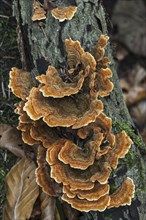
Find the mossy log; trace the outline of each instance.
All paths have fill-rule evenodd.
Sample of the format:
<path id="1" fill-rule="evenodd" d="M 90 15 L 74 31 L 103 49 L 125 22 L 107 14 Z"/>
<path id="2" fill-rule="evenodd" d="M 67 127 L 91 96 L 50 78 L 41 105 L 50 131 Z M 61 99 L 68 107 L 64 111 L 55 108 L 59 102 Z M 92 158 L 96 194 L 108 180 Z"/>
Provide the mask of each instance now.
<path id="1" fill-rule="evenodd" d="M 50 12 L 48 10 L 46 21 L 33 22 L 31 18 L 33 13 L 33 0 L 26 1 L 22 0 L 14 0 L 14 14 L 17 20 L 18 28 L 18 41 L 22 63 L 22 68 L 32 72 L 32 74 L 40 74 L 44 73 L 50 64 L 56 66 L 65 64 L 66 55 L 64 45 L 64 40 L 69 38 L 80 41 L 82 46 L 86 51 L 90 51 L 96 43 L 101 33 L 108 35 L 104 9 L 100 0 L 56 0 L 55 4 L 64 6 L 73 5 L 78 7 L 77 11 L 73 19 L 69 21 L 60 22 L 56 19 L 52 17 Z M 120 184 L 127 175 L 133 179 L 136 186 L 136 194 L 131 206 L 126 206 L 109 210 L 101 213 L 99 212 L 95 212 L 83 213 L 83 217 L 81 219 L 86 220 L 92 219 L 96 220 L 100 219 L 111 220 L 142 220 L 146 219 L 146 210 L 145 212 L 146 201 L 145 178 L 146 170 L 142 156 L 142 153 L 146 151 L 137 131 L 130 117 L 123 98 L 121 89 L 119 84 L 110 46 L 109 43 L 106 49 L 106 54 L 111 59 L 111 63 L 110 67 L 113 72 L 112 80 L 114 84 L 114 89 L 108 97 L 103 99 L 106 114 L 113 119 L 113 128 L 114 132 L 118 132 L 120 130 L 125 130 L 132 139 L 134 143 L 130 151 L 124 160 L 121 160 L 117 170 L 113 174 L 112 179 L 113 189 Z"/>

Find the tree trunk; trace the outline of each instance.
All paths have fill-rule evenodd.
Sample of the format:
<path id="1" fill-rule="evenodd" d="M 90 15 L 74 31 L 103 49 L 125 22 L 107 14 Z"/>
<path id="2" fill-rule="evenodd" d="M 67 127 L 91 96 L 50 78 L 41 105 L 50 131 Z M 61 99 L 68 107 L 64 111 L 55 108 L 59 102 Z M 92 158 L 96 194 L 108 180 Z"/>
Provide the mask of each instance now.
<path id="1" fill-rule="evenodd" d="M 50 64 L 56 66 L 60 64 L 64 64 L 66 55 L 64 45 L 64 40 L 66 39 L 79 40 L 83 48 L 87 51 L 91 51 L 92 48 L 96 43 L 101 33 L 107 35 L 107 28 L 105 14 L 100 0 L 56 0 L 55 4 L 64 6 L 75 5 L 78 7 L 77 12 L 72 20 L 68 21 L 60 22 L 56 19 L 52 17 L 49 11 L 47 13 L 47 17 L 46 22 L 33 22 L 31 18 L 33 11 L 33 0 L 26 1 L 22 0 L 14 0 L 14 14 L 17 20 L 18 28 L 18 40 L 22 63 L 22 68 L 32 72 L 32 74 L 40 74 L 44 73 Z M 95 212 L 83 213 L 83 220 L 91 219 L 98 220 L 96 219 L 115 220 L 142 220 L 146 219 L 146 213 L 144 209 L 146 205 L 146 197 L 146 193 L 144 184 L 146 171 L 142 157 L 142 153 L 146 152 L 137 131 L 132 122 L 122 96 L 122 92 L 119 84 L 110 46 L 109 44 L 106 50 L 106 54 L 111 59 L 111 63 L 110 67 L 113 73 L 112 80 L 114 84 L 114 89 L 108 97 L 101 100 L 104 102 L 105 113 L 113 119 L 113 129 L 115 133 L 121 130 L 125 130 L 128 135 L 130 136 L 134 143 L 130 151 L 127 155 L 125 159 L 120 161 L 118 168 L 113 176 L 113 182 L 116 186 L 120 184 L 127 175 L 133 179 L 136 186 L 136 195 L 131 206 L 126 206 L 109 210 L 101 213 L 99 212 Z"/>

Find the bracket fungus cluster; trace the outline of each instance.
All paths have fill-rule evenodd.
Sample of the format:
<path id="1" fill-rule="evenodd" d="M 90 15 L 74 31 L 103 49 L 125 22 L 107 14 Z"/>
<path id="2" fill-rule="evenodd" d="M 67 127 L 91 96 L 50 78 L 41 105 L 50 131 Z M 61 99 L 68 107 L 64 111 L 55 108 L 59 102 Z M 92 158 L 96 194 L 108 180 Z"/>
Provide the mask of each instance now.
<path id="1" fill-rule="evenodd" d="M 27 80 L 31 77 L 31 73 L 24 72 L 13 67 L 10 73 L 10 87 L 15 95 L 23 100 L 16 105 L 16 113 L 19 114 L 19 122 L 18 129 L 22 131 L 22 137 L 25 143 L 38 148 L 38 167 L 36 171 L 37 183 L 42 187 L 43 191 L 52 196 L 57 196 L 68 203 L 74 208 L 78 210 L 87 212 L 91 210 L 103 211 L 106 209 L 123 205 L 130 204 L 134 194 L 134 185 L 133 180 L 127 177 L 121 186 L 115 192 L 111 194 L 109 180 L 112 170 L 117 168 L 119 159 L 124 157 L 129 150 L 132 142 L 124 130 L 116 135 L 111 132 L 112 128 L 112 119 L 106 116 L 103 112 L 103 102 L 98 98 L 108 96 L 113 89 L 113 85 L 110 79 L 112 72 L 108 66 L 110 61 L 104 54 L 108 39 L 105 35 L 101 35 L 97 44 L 91 53 L 85 52 L 78 41 L 74 41 L 70 39 L 65 40 L 65 44 L 67 55 L 67 66 L 58 69 L 50 65 L 45 74 L 35 77 L 39 83 L 37 87 L 33 80 Z"/>
<path id="2" fill-rule="evenodd" d="M 46 19 L 46 10 L 50 10 L 51 12 L 51 14 L 54 18 L 59 20 L 59 22 L 62 22 L 66 20 L 71 20 L 76 12 L 77 11 L 77 7 L 73 6 L 56 6 L 53 2 L 49 3 L 50 5 L 50 7 L 46 7 L 46 3 L 45 2 L 47 1 L 44 1 L 44 5 L 41 4 L 38 0 L 34 0 L 33 7 L 34 11 L 32 17 L 32 21 L 38 21 Z"/>

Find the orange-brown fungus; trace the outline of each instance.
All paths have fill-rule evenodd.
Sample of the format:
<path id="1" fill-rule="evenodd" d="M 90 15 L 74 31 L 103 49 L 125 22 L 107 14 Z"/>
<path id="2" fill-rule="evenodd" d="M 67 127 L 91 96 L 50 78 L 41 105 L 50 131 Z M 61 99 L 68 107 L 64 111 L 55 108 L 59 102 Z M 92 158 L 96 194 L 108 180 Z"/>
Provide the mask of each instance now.
<path id="1" fill-rule="evenodd" d="M 22 101 L 18 103 L 17 102 L 15 112 L 20 115 L 19 118 L 19 124 L 17 128 L 22 131 L 22 137 L 23 141 L 29 145 L 32 145 L 42 143 L 44 147 L 48 148 L 51 145 L 57 140 L 59 139 L 59 137 L 55 128 L 51 128 L 47 126 L 44 122 L 40 120 L 34 121 L 27 115 L 26 111 L 23 110 L 25 103 L 26 102 Z"/>
<path id="2" fill-rule="evenodd" d="M 61 22 L 63 22 L 65 20 L 71 20 L 76 12 L 77 11 L 77 7 L 73 6 L 63 7 L 59 6 L 61 7 L 58 7 L 52 10 L 51 11 L 52 16 L 57 19 Z"/>
<path id="3" fill-rule="evenodd" d="M 40 91 L 44 94 L 42 95 L 46 97 L 61 98 L 65 96 L 69 96 L 78 93 L 81 88 L 83 84 L 84 80 L 88 73 L 86 75 L 82 70 L 77 76 L 73 78 L 73 82 L 68 83 L 63 81 L 59 75 L 55 67 L 51 66 L 49 66 L 47 72 L 46 70 L 46 74 L 41 75 L 35 78 L 41 83 L 40 87 Z"/>
<path id="4" fill-rule="evenodd" d="M 46 151 L 43 147 L 39 146 L 38 150 L 38 154 L 37 158 L 38 168 L 36 170 L 36 178 L 37 176 L 36 180 L 38 184 L 39 185 L 41 186 L 43 191 L 49 195 L 52 196 L 56 196 L 57 194 L 56 189 L 60 187 L 53 181 L 54 180 L 50 178 L 49 172 L 49 168 L 46 163 L 45 157 Z"/>
<path id="5" fill-rule="evenodd" d="M 15 113 L 20 115 L 19 118 L 19 122 L 22 123 L 27 123 L 25 124 L 29 123 L 32 123 L 32 121 L 27 114 L 23 109 L 23 108 L 25 104 L 25 102 L 23 101 L 20 102 L 15 105 L 16 106 Z"/>
<path id="6" fill-rule="evenodd" d="M 104 58 L 105 51 L 104 47 L 105 48 L 108 42 L 109 37 L 107 36 L 101 35 L 96 45 L 93 50 L 93 53 L 95 58 L 97 62 L 102 61 L 103 57 Z M 107 60 L 108 58 L 106 57 L 107 64 L 108 62 L 109 64 L 109 60 Z"/>
<path id="7" fill-rule="evenodd" d="M 33 7 L 34 8 L 34 12 L 32 16 L 32 20 L 34 21 L 46 19 L 46 12 L 40 4 L 39 1 L 35 0 L 34 0 Z"/>
<path id="8" fill-rule="evenodd" d="M 19 123 L 18 127 L 17 128 L 22 131 L 22 138 L 25 143 L 29 145 L 39 144 L 38 143 L 38 141 L 37 141 L 31 137 L 30 132 L 30 130 L 32 125 L 31 124 Z"/>
<path id="9" fill-rule="evenodd" d="M 37 140 L 37 141 L 42 143 L 45 148 L 48 148 L 57 140 L 61 138 L 59 137 L 55 128 L 51 128 L 48 126 L 42 121 L 38 121 L 38 122 L 36 121 L 32 127 L 31 125 L 30 133 L 31 137 L 35 140 Z"/>
<path id="10" fill-rule="evenodd" d="M 73 125 L 73 128 L 77 128 L 80 127 L 85 126 L 91 122 L 95 121 L 97 116 L 103 111 L 103 105 L 101 101 L 99 100 L 90 100 L 90 96 L 89 98 L 86 94 L 82 94 L 75 95 L 73 99 L 71 96 L 67 97 L 64 97 L 60 99 L 58 98 L 44 97 L 40 91 L 39 92 L 39 88 L 33 88 L 31 91 L 27 101 L 24 107 L 24 109 L 32 120 L 37 120 L 41 118 L 43 118 L 43 120 L 48 126 L 53 127 L 60 126 L 64 127 L 68 127 Z M 32 112 L 32 109 L 34 109 L 34 112 Z"/>
<path id="11" fill-rule="evenodd" d="M 74 208 L 80 211 L 88 212 L 92 210 L 95 211 L 104 211 L 110 203 L 110 196 L 108 195 L 106 195 L 100 198 L 99 200 L 95 201 L 89 201 L 85 199 L 83 199 L 81 200 L 76 197 L 74 198 L 69 198 L 65 193 L 62 197 L 63 200 L 70 204 L 71 204 L 72 208 Z"/>
<path id="12" fill-rule="evenodd" d="M 69 186 L 68 185 L 64 186 L 63 187 L 63 193 L 66 193 L 69 198 L 74 198 L 76 196 L 81 199 L 87 199 L 89 201 L 93 201 L 97 200 L 103 196 L 109 193 L 109 189 L 110 189 L 109 185 L 107 184 L 100 185 L 99 183 L 95 183 L 93 188 L 89 190 L 73 190 L 71 191 Z"/>
<path id="13" fill-rule="evenodd" d="M 83 170 L 87 169 L 90 165 L 92 165 L 95 159 L 96 151 L 94 150 L 96 149 L 91 146 L 87 147 L 84 148 L 84 150 L 80 148 L 75 144 L 71 141 L 70 140 L 66 140 L 66 141 L 62 147 L 61 150 L 58 155 L 59 160 L 63 162 L 65 164 L 70 164 L 71 167 Z"/>
<path id="14" fill-rule="evenodd" d="M 111 200 L 110 204 L 108 208 L 117 207 L 126 205 L 130 205 L 131 203 L 131 201 L 134 196 L 135 190 L 135 186 L 132 179 L 127 177 L 120 187 L 112 194 L 111 195 Z"/>
<path id="15" fill-rule="evenodd" d="M 26 99 L 29 95 L 29 93 L 31 89 L 34 85 L 34 83 L 31 77 L 31 73 L 29 72 L 24 71 L 19 69 L 15 67 L 14 66 L 10 72 L 10 76 L 9 89 L 10 87 L 14 95 L 22 99 L 22 100 L 26 100 Z"/>
<path id="16" fill-rule="evenodd" d="M 113 84 L 109 79 L 111 76 L 112 78 L 112 73 L 110 69 L 108 68 L 105 69 L 101 68 L 96 74 L 94 84 L 94 90 L 98 92 L 97 93 L 102 97 L 110 95 L 109 94 L 113 89 Z"/>
<path id="17" fill-rule="evenodd" d="M 128 152 L 130 148 L 132 143 L 133 143 L 131 139 L 129 138 L 125 132 L 126 131 L 123 131 L 119 133 L 120 134 L 115 135 L 115 141 L 116 139 L 115 147 L 111 149 L 107 155 L 107 159 L 110 165 L 113 169 L 116 169 L 117 167 L 119 158 L 124 158 L 125 156 Z"/>
<path id="18" fill-rule="evenodd" d="M 110 59 L 104 56 L 106 46 L 109 38 L 101 35 L 97 44 L 91 53 L 85 51 L 81 46 L 79 41 L 74 41 L 70 39 L 65 39 L 65 44 L 67 55 L 67 62 L 65 66 L 60 67 L 49 66 L 46 73 L 36 77 L 39 85 L 35 87 L 31 78 L 31 74 L 15 68 L 13 68 L 10 74 L 10 86 L 14 94 L 24 100 L 17 104 L 16 112 L 19 116 L 19 122 L 18 129 L 22 131 L 22 139 L 28 144 L 38 148 L 38 155 L 37 159 L 38 167 L 36 171 L 37 182 L 42 188 L 44 192 L 52 196 L 58 196 L 68 203 L 74 208 L 78 210 L 87 212 L 91 210 L 102 211 L 106 209 L 123 205 L 130 204 L 134 193 L 134 185 L 131 179 L 127 178 L 119 189 L 111 195 L 109 193 L 110 189 L 109 180 L 112 170 L 117 168 L 119 159 L 125 157 L 130 148 L 132 141 L 124 131 L 114 135 L 112 132 L 112 119 L 106 116 L 103 112 L 103 102 L 97 98 L 100 96 L 104 97 L 109 95 L 113 88 L 113 85 L 109 78 L 112 77 L 112 72 L 108 66 Z M 71 19 L 65 11 L 64 13 L 67 19 Z M 59 10 L 58 8 L 52 10 L 52 13 Z M 35 11 L 37 8 L 37 3 L 35 0 L 36 5 Z"/>
<path id="19" fill-rule="evenodd" d="M 96 68 L 96 62 L 94 58 L 89 52 L 85 52 L 81 46 L 79 41 L 77 41 L 67 40 L 69 39 L 65 40 L 65 43 L 67 55 L 67 62 L 70 69 L 74 68 L 78 66 L 78 64 L 82 64 L 84 70 L 88 66 L 91 68 L 89 69 L 95 70 Z"/>

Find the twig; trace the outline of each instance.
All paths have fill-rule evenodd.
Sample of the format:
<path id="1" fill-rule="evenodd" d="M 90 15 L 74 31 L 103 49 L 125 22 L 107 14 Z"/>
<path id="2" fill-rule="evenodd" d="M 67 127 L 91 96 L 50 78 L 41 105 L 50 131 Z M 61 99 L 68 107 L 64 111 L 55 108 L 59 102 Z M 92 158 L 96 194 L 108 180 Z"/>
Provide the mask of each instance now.
<path id="1" fill-rule="evenodd" d="M 6 92 L 5 91 L 4 82 L 2 80 L 1 86 L 2 90 L 3 98 L 7 98 Z"/>
<path id="2" fill-rule="evenodd" d="M 12 8 L 12 4 L 11 4 L 5 0 L 2 0 L 3 4 L 4 3 L 11 8 Z"/>
<path id="3" fill-rule="evenodd" d="M 12 59 L 12 60 L 16 59 L 16 57 L 10 56 L 3 56 L 2 59 Z"/>
<path id="4" fill-rule="evenodd" d="M 9 17 L 4 15 L 0 15 L 1 18 L 4 18 L 9 19 Z"/>

